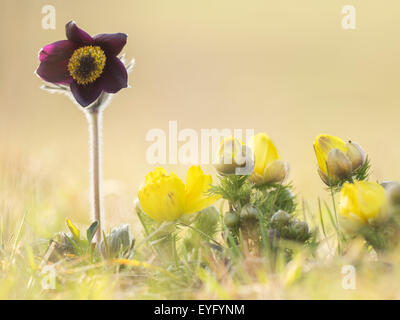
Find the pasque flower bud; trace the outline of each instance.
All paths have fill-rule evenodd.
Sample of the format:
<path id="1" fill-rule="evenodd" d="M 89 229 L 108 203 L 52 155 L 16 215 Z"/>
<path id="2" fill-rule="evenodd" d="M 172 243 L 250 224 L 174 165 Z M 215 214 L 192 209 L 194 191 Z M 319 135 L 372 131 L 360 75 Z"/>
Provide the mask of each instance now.
<path id="1" fill-rule="evenodd" d="M 102 254 L 106 257 L 111 258 L 115 257 L 122 256 L 130 250 L 128 249 L 132 249 L 135 242 L 131 234 L 128 224 L 124 224 L 117 227 L 112 230 L 110 234 L 106 236 L 106 239 L 103 239 L 100 246 Z"/>

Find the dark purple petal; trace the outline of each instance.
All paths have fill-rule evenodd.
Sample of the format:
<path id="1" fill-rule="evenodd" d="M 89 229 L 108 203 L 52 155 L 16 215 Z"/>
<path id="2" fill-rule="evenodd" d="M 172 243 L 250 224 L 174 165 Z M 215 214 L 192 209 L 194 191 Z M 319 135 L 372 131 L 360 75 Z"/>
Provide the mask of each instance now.
<path id="1" fill-rule="evenodd" d="M 36 72 L 42 79 L 48 82 L 63 84 L 68 84 L 72 82 L 72 78 L 68 70 L 68 60 L 55 61 L 49 60 L 51 61 L 45 61 L 41 62 Z"/>
<path id="2" fill-rule="evenodd" d="M 103 90 L 104 91 L 110 93 L 116 93 L 121 89 L 127 87 L 128 76 L 127 71 L 124 65 L 119 58 L 112 56 L 107 58 L 106 65 L 100 79 L 100 84 Z"/>
<path id="3" fill-rule="evenodd" d="M 116 33 L 112 34 L 100 34 L 93 37 L 94 41 L 95 44 L 100 46 L 108 55 L 113 55 L 115 56 L 119 54 L 125 45 L 127 40 L 127 35 L 123 33 Z"/>
<path id="4" fill-rule="evenodd" d="M 80 85 L 73 81 L 70 86 L 71 91 L 73 95 L 76 100 L 82 107 L 86 107 L 92 103 L 98 98 L 102 91 L 99 81 L 96 81 L 90 84 L 84 85 Z"/>
<path id="5" fill-rule="evenodd" d="M 68 40 L 62 40 L 49 44 L 42 48 L 39 54 L 39 58 L 41 62 L 46 61 L 59 61 L 69 59 L 72 55 L 75 49 L 77 49 L 78 45 L 72 41 Z"/>
<path id="6" fill-rule="evenodd" d="M 77 43 L 86 44 L 93 44 L 93 38 L 87 33 L 78 27 L 74 21 L 71 21 L 66 24 L 66 35 L 68 39 Z"/>

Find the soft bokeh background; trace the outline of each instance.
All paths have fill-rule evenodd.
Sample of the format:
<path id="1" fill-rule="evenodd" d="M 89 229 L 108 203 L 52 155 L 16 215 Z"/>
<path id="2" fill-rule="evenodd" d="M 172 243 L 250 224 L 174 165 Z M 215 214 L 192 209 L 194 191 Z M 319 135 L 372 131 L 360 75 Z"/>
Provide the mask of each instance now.
<path id="1" fill-rule="evenodd" d="M 132 88 L 121 91 L 105 113 L 104 132 L 104 172 L 108 226 L 132 220 L 132 202 L 145 175 L 153 167 L 146 162 L 145 151 L 150 144 L 144 140 L 147 131 L 153 128 L 168 129 L 168 120 L 178 120 L 179 129 L 224 128 L 252 128 L 269 133 L 283 155 L 291 164 L 291 176 L 297 192 L 312 205 L 325 193 L 317 174 L 312 143 L 318 133 L 328 133 L 359 142 L 372 158 L 373 179 L 400 179 L 399 81 L 400 67 L 400 3 L 396 0 L 379 1 L 375 0 L 355 1 L 357 12 L 357 30 L 347 31 L 341 28 L 341 7 L 354 1 L 287 0 L 271 1 L 201 0 L 138 1 L 113 0 L 81 1 L 1 0 L 0 101 L 0 150 L 2 178 L 12 169 L 22 181 L 27 171 L 34 177 L 29 182 L 33 189 L 39 179 L 47 179 L 45 191 L 52 197 L 46 197 L 46 224 L 62 209 L 64 215 L 72 215 L 82 223 L 89 221 L 87 197 L 88 179 L 88 131 L 85 117 L 65 96 L 47 94 L 39 88 L 42 83 L 33 73 L 38 64 L 37 53 L 43 45 L 65 38 L 64 24 L 73 18 L 88 33 L 127 32 L 129 36 L 125 52 L 128 58 L 135 57 L 137 64 L 130 78 Z M 43 30 L 41 26 L 41 7 L 50 3 L 56 7 L 56 30 Z M 187 166 L 168 166 L 184 177 Z M 210 165 L 204 169 L 209 173 L 216 174 Z M 14 198 L 27 196 L 16 191 Z"/>

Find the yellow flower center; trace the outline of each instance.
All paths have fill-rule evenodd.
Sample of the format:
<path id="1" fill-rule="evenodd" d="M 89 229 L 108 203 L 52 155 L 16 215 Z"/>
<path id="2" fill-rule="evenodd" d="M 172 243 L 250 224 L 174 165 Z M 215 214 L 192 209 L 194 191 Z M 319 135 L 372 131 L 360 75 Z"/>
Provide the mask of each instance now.
<path id="1" fill-rule="evenodd" d="M 68 68 L 69 72 L 72 77 L 78 84 L 82 85 L 86 85 L 91 83 L 98 79 L 102 73 L 106 62 L 106 57 L 102 49 L 98 46 L 85 46 L 75 50 L 70 59 L 68 64 Z"/>

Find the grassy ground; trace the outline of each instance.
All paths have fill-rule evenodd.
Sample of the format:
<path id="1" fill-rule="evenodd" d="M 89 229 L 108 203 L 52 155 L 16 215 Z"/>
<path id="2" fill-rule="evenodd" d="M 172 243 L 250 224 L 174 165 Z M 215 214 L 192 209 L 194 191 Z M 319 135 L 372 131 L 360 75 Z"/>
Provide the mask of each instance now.
<path id="1" fill-rule="evenodd" d="M 57 25 L 55 30 L 42 29 L 41 23 L 44 0 L 26 1 L 1 0 L 2 24 L 4 43 L 1 52 L 0 93 L 0 299 L 95 298 L 331 298 L 399 298 L 399 249 L 379 259 L 358 240 L 338 255 L 337 238 L 328 213 L 322 204 L 326 235 L 321 228 L 317 197 L 325 197 L 332 209 L 331 202 L 318 177 L 312 143 L 316 135 L 326 132 L 359 142 L 371 158 L 374 173 L 369 180 L 400 180 L 399 115 L 398 77 L 400 70 L 399 14 L 400 2 L 395 0 L 381 2 L 372 0 L 356 1 L 357 30 L 343 30 L 341 9 L 350 1 L 307 0 L 307 5 L 298 5 L 299 1 L 255 1 L 250 5 L 243 1 L 118 1 L 97 0 L 94 15 L 92 1 L 52 1 L 56 9 Z M 178 120 L 179 129 L 192 128 L 198 132 L 205 128 L 254 128 L 255 132 L 268 132 L 291 167 L 290 177 L 299 196 L 298 217 L 306 219 L 317 232 L 318 245 L 313 252 L 298 246 L 294 258 L 287 266 L 279 257 L 275 268 L 266 260 L 247 254 L 236 259 L 231 266 L 201 243 L 202 252 L 195 257 L 179 255 L 180 260 L 189 262 L 168 267 L 147 242 L 141 242 L 146 236 L 134 210 L 133 201 L 146 173 L 152 169 L 145 156 L 150 143 L 144 138 L 151 128 L 160 128 L 168 132 L 168 120 Z M 123 32 L 129 34 L 128 43 L 124 50 L 127 58 L 136 58 L 137 64 L 128 84 L 133 88 L 119 91 L 114 104 L 106 110 L 104 126 L 104 153 L 106 230 L 127 222 L 139 246 L 134 257 L 136 266 L 120 267 L 118 262 L 92 260 L 90 256 L 66 257 L 56 263 L 45 260 L 50 238 L 59 231 L 68 231 L 65 221 L 69 217 L 83 232 L 90 226 L 90 210 L 88 200 L 88 139 L 86 118 L 64 96 L 50 95 L 39 89 L 42 83 L 33 73 L 39 63 L 37 53 L 42 46 L 65 38 L 65 23 L 72 19 L 91 34 L 106 32 Z M 55 266 L 57 281 L 55 290 L 43 290 L 43 269 L 47 264 Z M 356 286 L 354 290 L 344 290 L 342 268 L 349 264 L 356 268 Z M 171 166 L 167 168 L 184 178 L 185 166 Z M 220 223 L 216 241 L 223 243 Z"/>
<path id="2" fill-rule="evenodd" d="M 318 235 L 318 246 L 313 249 L 291 243 L 284 244 L 293 250 L 293 259 L 285 264 L 283 252 L 278 252 L 274 259 L 261 257 L 248 251 L 243 247 L 238 247 L 239 255 L 229 249 L 223 254 L 207 245 L 210 241 L 199 236 L 197 245 L 199 249 L 190 254 L 183 249 L 182 241 L 190 230 L 182 226 L 178 236 L 176 256 L 172 262 L 166 262 L 155 249 L 157 245 L 145 240 L 144 231 L 133 209 L 122 207 L 117 210 L 129 210 L 119 214 L 132 216 L 130 226 L 136 240 L 135 251 L 129 260 L 117 259 L 101 259 L 89 253 L 63 256 L 60 260 L 48 255 L 49 240 L 56 232 L 66 231 L 65 218 L 71 218 L 83 231 L 89 226 L 87 208 L 85 204 L 86 194 L 82 194 L 79 186 L 65 182 L 62 177 L 38 167 L 20 155 L 3 155 L 0 168 L 0 299 L 342 299 L 400 299 L 399 283 L 400 275 L 398 250 L 377 259 L 376 254 L 365 246 L 361 239 L 356 239 L 339 255 L 337 246 L 338 241 L 327 214 L 323 215 L 326 237 L 322 233 L 319 215 L 305 205 L 301 206 L 297 213 L 300 217 L 304 216 Z M 347 290 L 342 285 L 345 275 L 341 272 L 346 265 L 354 265 L 356 278 L 355 288 Z M 47 279 L 46 266 L 53 266 L 56 276 L 56 289 L 44 289 L 42 283 Z M 216 242 L 222 243 L 222 224 L 218 224 Z"/>

